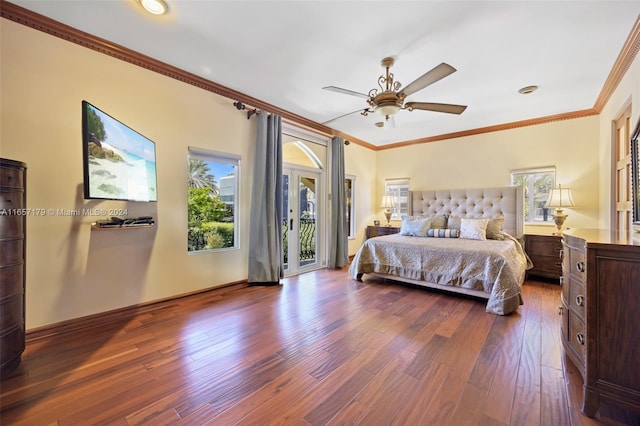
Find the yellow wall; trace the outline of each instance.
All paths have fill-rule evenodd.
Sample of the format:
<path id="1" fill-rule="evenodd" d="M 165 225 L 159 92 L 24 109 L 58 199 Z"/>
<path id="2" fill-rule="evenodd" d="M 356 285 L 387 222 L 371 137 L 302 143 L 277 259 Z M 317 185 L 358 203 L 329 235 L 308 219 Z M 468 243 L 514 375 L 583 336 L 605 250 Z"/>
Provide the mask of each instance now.
<path id="1" fill-rule="evenodd" d="M 595 227 L 598 223 L 598 202 L 599 198 L 598 179 L 599 166 L 598 149 L 598 116 L 556 122 L 435 142 L 380 151 L 377 158 L 377 186 L 380 197 L 384 187 L 384 179 L 410 177 L 410 189 L 435 189 L 501 186 L 510 185 L 510 172 L 517 169 L 556 166 L 556 182 L 572 189 L 576 208 L 564 210 L 569 215 L 565 227 Z M 550 228 L 527 226 L 528 231 Z"/>
<path id="2" fill-rule="evenodd" d="M 356 211 L 355 215 L 356 233 L 355 237 L 349 240 L 348 246 L 350 255 L 355 254 L 357 250 L 365 239 L 365 229 L 367 225 L 372 224 L 376 212 L 371 207 L 374 203 L 375 194 L 376 188 L 375 184 L 376 166 L 376 152 L 352 143 L 345 147 L 345 174 L 356 176 L 355 183 L 355 207 Z"/>

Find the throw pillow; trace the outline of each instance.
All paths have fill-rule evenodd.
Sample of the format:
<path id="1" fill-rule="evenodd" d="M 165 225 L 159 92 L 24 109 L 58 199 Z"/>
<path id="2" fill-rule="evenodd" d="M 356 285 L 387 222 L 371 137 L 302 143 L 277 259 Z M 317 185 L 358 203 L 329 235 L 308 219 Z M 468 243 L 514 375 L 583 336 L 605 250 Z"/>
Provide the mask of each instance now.
<path id="1" fill-rule="evenodd" d="M 482 240 L 486 240 L 486 230 L 489 219 L 474 219 L 462 218 L 461 221 L 460 238 L 469 239 Z"/>
<path id="2" fill-rule="evenodd" d="M 410 236 L 425 237 L 430 227 L 431 222 L 429 218 L 421 217 L 414 217 L 411 216 L 407 217 L 402 218 L 400 233 L 402 235 Z"/>
<path id="3" fill-rule="evenodd" d="M 459 230 L 455 229 L 429 229 L 427 233 L 427 237 L 442 238 L 458 238 L 459 236 Z"/>
<path id="4" fill-rule="evenodd" d="M 462 217 L 454 216 L 449 216 L 447 222 L 447 228 L 449 229 L 453 229 L 460 230 L 461 222 Z"/>
<path id="5" fill-rule="evenodd" d="M 504 240 L 503 231 L 504 220 L 504 216 L 498 216 L 489 220 L 486 230 L 486 238 L 489 239 L 500 240 Z"/>

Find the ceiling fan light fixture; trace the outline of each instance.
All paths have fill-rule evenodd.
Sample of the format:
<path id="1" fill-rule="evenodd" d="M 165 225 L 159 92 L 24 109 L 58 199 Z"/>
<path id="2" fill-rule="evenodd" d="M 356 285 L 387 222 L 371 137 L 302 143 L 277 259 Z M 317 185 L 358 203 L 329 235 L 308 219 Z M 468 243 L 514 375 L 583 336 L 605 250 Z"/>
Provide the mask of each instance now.
<path id="1" fill-rule="evenodd" d="M 538 89 L 538 86 L 534 85 L 529 85 L 531 86 L 526 86 L 518 90 L 519 93 L 524 95 L 533 93 L 534 92 Z"/>
<path id="2" fill-rule="evenodd" d="M 163 0 L 137 0 L 140 5 L 148 12 L 155 15 L 162 15 L 168 12 L 168 7 L 167 3 Z"/>
<path id="3" fill-rule="evenodd" d="M 376 112 L 378 112 L 382 115 L 386 117 L 386 116 L 390 116 L 396 114 L 401 108 L 396 104 L 390 104 L 386 105 L 378 105 L 376 108 Z"/>

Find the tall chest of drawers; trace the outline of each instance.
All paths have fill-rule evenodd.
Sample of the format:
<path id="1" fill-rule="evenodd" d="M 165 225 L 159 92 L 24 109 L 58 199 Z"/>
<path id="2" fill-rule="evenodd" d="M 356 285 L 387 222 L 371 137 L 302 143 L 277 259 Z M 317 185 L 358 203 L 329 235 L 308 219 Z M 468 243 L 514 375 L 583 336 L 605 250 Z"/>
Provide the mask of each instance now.
<path id="1" fill-rule="evenodd" d="M 26 220 L 26 164 L 19 162 L 0 158 L 0 364 L 1 373 L 5 373 L 15 368 L 20 362 L 20 358 L 25 346 L 25 242 Z"/>
<path id="2" fill-rule="evenodd" d="M 582 412 L 589 416 L 595 416 L 602 401 L 640 412 L 640 312 L 640 245 L 634 245 L 630 238 L 620 237 L 606 230 L 584 230 L 576 229 L 565 232 L 563 236 L 563 270 L 561 300 L 561 336 L 566 355 L 576 366 L 581 373 L 584 383 Z"/>

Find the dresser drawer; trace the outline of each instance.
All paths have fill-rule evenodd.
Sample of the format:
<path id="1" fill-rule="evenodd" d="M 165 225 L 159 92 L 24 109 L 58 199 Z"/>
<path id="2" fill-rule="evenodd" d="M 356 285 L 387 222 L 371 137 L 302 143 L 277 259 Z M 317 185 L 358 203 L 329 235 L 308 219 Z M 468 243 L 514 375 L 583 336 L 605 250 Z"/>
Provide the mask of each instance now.
<path id="1" fill-rule="evenodd" d="M 559 277 L 562 275 L 562 266 L 561 261 L 559 257 L 539 255 L 534 255 L 530 254 L 529 256 L 534 266 L 534 270 L 537 271 L 549 273 Z"/>
<path id="2" fill-rule="evenodd" d="M 24 262 L 21 262 L 12 266 L 0 268 L 0 301 L 8 297 L 16 295 L 22 295 L 23 291 Z"/>
<path id="3" fill-rule="evenodd" d="M 23 177 L 24 175 L 23 170 L 19 169 L 6 167 L 2 167 L 0 170 L 0 187 L 7 188 L 11 188 L 22 189 L 24 185 L 24 181 Z"/>
<path id="4" fill-rule="evenodd" d="M 559 238 L 544 237 L 534 236 L 528 236 L 526 243 L 526 250 L 529 255 L 537 255 L 535 254 L 551 256 L 558 258 L 562 248 L 561 243 Z"/>
<path id="5" fill-rule="evenodd" d="M 2 267 L 23 262 L 23 256 L 24 238 L 18 236 L 16 239 L 0 241 L 0 267 Z"/>
<path id="6" fill-rule="evenodd" d="M 568 324 L 568 329 L 566 337 L 570 346 L 578 355 L 581 361 L 581 365 L 584 365 L 584 361 L 586 356 L 586 335 L 584 322 L 575 314 L 570 309 L 569 313 Z"/>
<path id="7" fill-rule="evenodd" d="M 24 328 L 24 310 L 22 294 L 16 294 L 16 295 L 6 298 L 0 302 L 0 310 L 4 311 L 0 318 L 0 334 L 11 333 L 15 327 L 22 329 Z"/>
<path id="8" fill-rule="evenodd" d="M 570 249 L 569 254 L 569 267 L 570 273 L 578 277 L 584 282 L 586 275 L 586 257 L 584 251 L 574 249 Z"/>
<path id="9" fill-rule="evenodd" d="M 569 294 L 567 302 L 569 305 L 571 311 L 573 312 L 584 321 L 585 317 L 586 307 L 586 290 L 584 284 L 578 280 L 574 278 L 569 278 Z"/>

